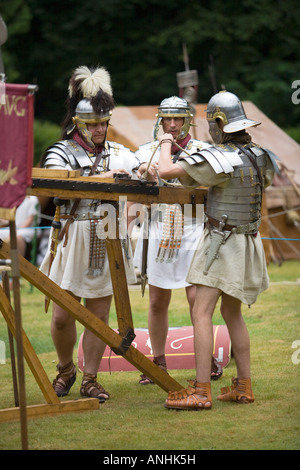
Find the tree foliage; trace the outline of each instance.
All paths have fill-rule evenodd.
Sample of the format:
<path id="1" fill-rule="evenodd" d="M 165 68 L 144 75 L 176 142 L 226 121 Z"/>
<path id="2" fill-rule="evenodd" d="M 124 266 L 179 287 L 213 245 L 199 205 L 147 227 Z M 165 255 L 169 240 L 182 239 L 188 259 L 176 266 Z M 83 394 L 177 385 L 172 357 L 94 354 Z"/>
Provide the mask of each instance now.
<path id="1" fill-rule="evenodd" d="M 184 70 L 182 44 L 186 44 L 189 56 L 189 68 L 198 70 L 199 82 L 198 102 L 206 102 L 215 91 L 214 79 L 218 90 L 224 86 L 244 100 L 251 100 L 281 127 L 295 127 L 300 122 L 300 105 L 296 106 L 291 100 L 293 80 L 300 79 L 300 23 L 297 0 L 290 0 L 275 3 L 270 0 L 225 0 L 186 0 L 164 0 L 163 4 L 157 0 L 109 0 L 105 2 L 92 0 L 67 0 L 63 2 L 58 0 L 0 0 L 0 13 L 8 26 L 8 41 L 1 47 L 8 82 L 37 83 L 40 89 L 36 97 L 36 117 L 59 123 L 63 117 L 68 81 L 72 70 L 79 65 L 103 65 L 110 71 L 116 104 L 123 105 L 151 105 L 159 103 L 164 97 L 178 93 L 176 73 Z"/>

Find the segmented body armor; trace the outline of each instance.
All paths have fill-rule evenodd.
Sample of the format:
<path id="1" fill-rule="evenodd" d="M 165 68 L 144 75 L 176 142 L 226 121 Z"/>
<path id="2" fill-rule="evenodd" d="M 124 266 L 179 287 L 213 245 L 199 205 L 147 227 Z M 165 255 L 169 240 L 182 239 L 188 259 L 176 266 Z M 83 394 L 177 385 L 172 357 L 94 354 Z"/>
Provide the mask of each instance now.
<path id="1" fill-rule="evenodd" d="M 223 216 L 227 215 L 226 225 L 235 226 L 246 226 L 256 221 L 258 222 L 257 226 L 249 226 L 249 232 L 246 229 L 239 233 L 250 233 L 257 230 L 259 225 L 261 210 L 263 182 L 269 158 L 274 166 L 276 165 L 274 158 L 269 152 L 254 144 L 250 144 L 242 147 L 247 151 L 251 150 L 251 155 L 257 164 L 254 165 L 246 154 L 232 143 L 228 143 L 216 147 L 212 146 L 196 154 L 184 158 L 191 164 L 199 163 L 205 160 L 209 163 L 217 174 L 220 173 L 230 174 L 230 178 L 218 185 L 210 187 L 208 191 L 206 210 L 206 215 L 220 222 Z"/>
<path id="2" fill-rule="evenodd" d="M 41 166 L 46 168 L 53 167 L 51 168 L 64 166 L 73 169 L 82 169 L 82 176 L 88 176 L 96 154 L 87 151 L 74 140 L 67 140 L 59 141 L 48 149 L 46 151 L 42 157 Z M 101 173 L 115 168 L 120 168 L 127 169 L 130 173 L 133 168 L 133 159 L 136 159 L 136 167 L 139 167 L 139 162 L 132 151 L 120 144 L 106 140 L 105 147 L 102 153 L 102 157 L 98 165 L 97 173 Z"/>
<path id="3" fill-rule="evenodd" d="M 214 186 L 209 188 L 208 193 L 206 214 L 218 220 L 222 220 L 222 215 L 227 214 L 226 224 L 236 226 L 255 221 L 260 218 L 262 197 L 262 187 L 257 172 L 256 168 L 254 168 L 246 155 L 240 153 L 242 164 L 235 166 L 230 178 L 220 186 Z M 259 148 L 260 155 L 256 159 L 258 167 L 263 177 L 266 164 L 267 154 Z"/>

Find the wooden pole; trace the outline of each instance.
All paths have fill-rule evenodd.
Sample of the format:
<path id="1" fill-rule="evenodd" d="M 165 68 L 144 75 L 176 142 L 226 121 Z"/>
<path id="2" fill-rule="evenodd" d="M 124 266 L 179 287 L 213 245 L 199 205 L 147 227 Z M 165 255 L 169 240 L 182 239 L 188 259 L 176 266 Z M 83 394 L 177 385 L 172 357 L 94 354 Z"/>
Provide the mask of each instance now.
<path id="1" fill-rule="evenodd" d="M 19 398 L 20 406 L 20 416 L 21 432 L 22 450 L 28 450 L 27 418 L 26 401 L 25 379 L 24 362 L 23 352 L 22 329 L 21 310 L 19 272 L 19 263 L 17 245 L 16 225 L 14 220 L 9 222 L 10 230 L 11 260 L 12 273 L 14 306 L 16 330 L 17 357 L 18 371 Z"/>
<path id="2" fill-rule="evenodd" d="M 13 336 L 8 326 L 8 334 L 10 351 L 11 365 L 12 373 L 13 385 L 15 402 L 15 406 L 18 407 L 19 405 L 18 389 L 17 378 L 17 373 L 15 357 L 14 343 Z M 5 294 L 9 301 L 10 303 L 10 290 L 8 273 L 9 272 L 5 271 L 2 274 L 2 279 L 3 287 Z"/>

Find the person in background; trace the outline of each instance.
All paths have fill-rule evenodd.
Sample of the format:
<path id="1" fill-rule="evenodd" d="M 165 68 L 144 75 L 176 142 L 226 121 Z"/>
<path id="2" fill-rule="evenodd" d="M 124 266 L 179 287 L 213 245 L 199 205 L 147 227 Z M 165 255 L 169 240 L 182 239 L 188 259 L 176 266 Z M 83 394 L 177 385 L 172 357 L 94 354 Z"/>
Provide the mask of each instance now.
<path id="1" fill-rule="evenodd" d="M 17 207 L 16 212 L 15 222 L 17 235 L 17 245 L 19 254 L 24 257 L 27 253 L 28 249 L 33 241 L 35 236 L 37 235 L 36 231 L 39 224 L 40 210 L 40 206 L 38 198 L 35 196 L 25 196 L 25 197 L 21 204 Z M 1 226 L 7 225 L 7 221 L 0 219 L 0 238 L 5 242 L 9 243 L 10 239 L 10 230 L 6 228 L 1 228 Z"/>

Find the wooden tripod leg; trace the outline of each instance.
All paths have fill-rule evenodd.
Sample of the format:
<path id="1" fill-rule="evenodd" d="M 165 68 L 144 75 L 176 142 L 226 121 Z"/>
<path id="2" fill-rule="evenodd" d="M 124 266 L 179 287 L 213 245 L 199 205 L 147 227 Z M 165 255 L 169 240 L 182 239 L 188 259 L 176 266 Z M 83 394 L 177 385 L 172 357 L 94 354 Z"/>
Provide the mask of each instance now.
<path id="1" fill-rule="evenodd" d="M 24 356 L 28 365 L 36 380 L 44 396 L 48 403 L 59 403 L 59 400 L 33 348 L 23 329 L 22 332 L 23 341 L 24 349 Z M 0 309 L 13 336 L 16 336 L 16 327 L 14 317 L 14 313 L 10 304 L 2 288 L 0 286 Z"/>
<path id="2" fill-rule="evenodd" d="M 113 288 L 115 305 L 117 314 L 119 333 L 123 336 L 129 329 L 133 329 L 133 324 L 131 308 L 125 269 L 120 239 L 116 238 L 117 239 L 107 239 L 106 242 L 107 252 L 109 261 L 111 277 Z"/>
<path id="3" fill-rule="evenodd" d="M 12 375 L 14 393 L 15 405 L 17 408 L 19 405 L 18 389 L 17 378 L 16 363 L 13 336 L 9 328 L 8 326 L 8 333 L 10 352 Z M 3 287 L 5 293 L 9 301 L 10 301 L 10 294 L 9 279 L 7 271 L 4 271 L 2 275 L 2 279 Z"/>
<path id="4" fill-rule="evenodd" d="M 18 379 L 18 387 L 20 406 L 20 414 L 21 434 L 22 446 L 23 450 L 28 450 L 27 412 L 26 407 L 26 395 L 25 378 L 24 363 L 23 348 L 22 327 L 21 310 L 19 272 L 19 265 L 17 241 L 16 226 L 15 220 L 9 222 L 10 232 L 11 256 L 12 279 L 13 283 L 14 314 L 15 324 L 15 334 L 17 349 Z"/>
<path id="5" fill-rule="evenodd" d="M 122 337 L 82 305 L 68 293 L 63 290 L 24 258 L 19 256 L 20 269 L 22 276 L 59 305 L 84 326 L 101 339 L 111 348 L 119 349 L 122 344 Z M 170 376 L 151 361 L 133 346 L 131 345 L 123 356 L 127 360 L 139 370 L 144 373 L 154 381 L 165 391 L 176 391 L 184 388 Z M 0 258 L 9 259 L 10 255 L 8 244 L 3 243 L 3 245 L 0 249 Z"/>

